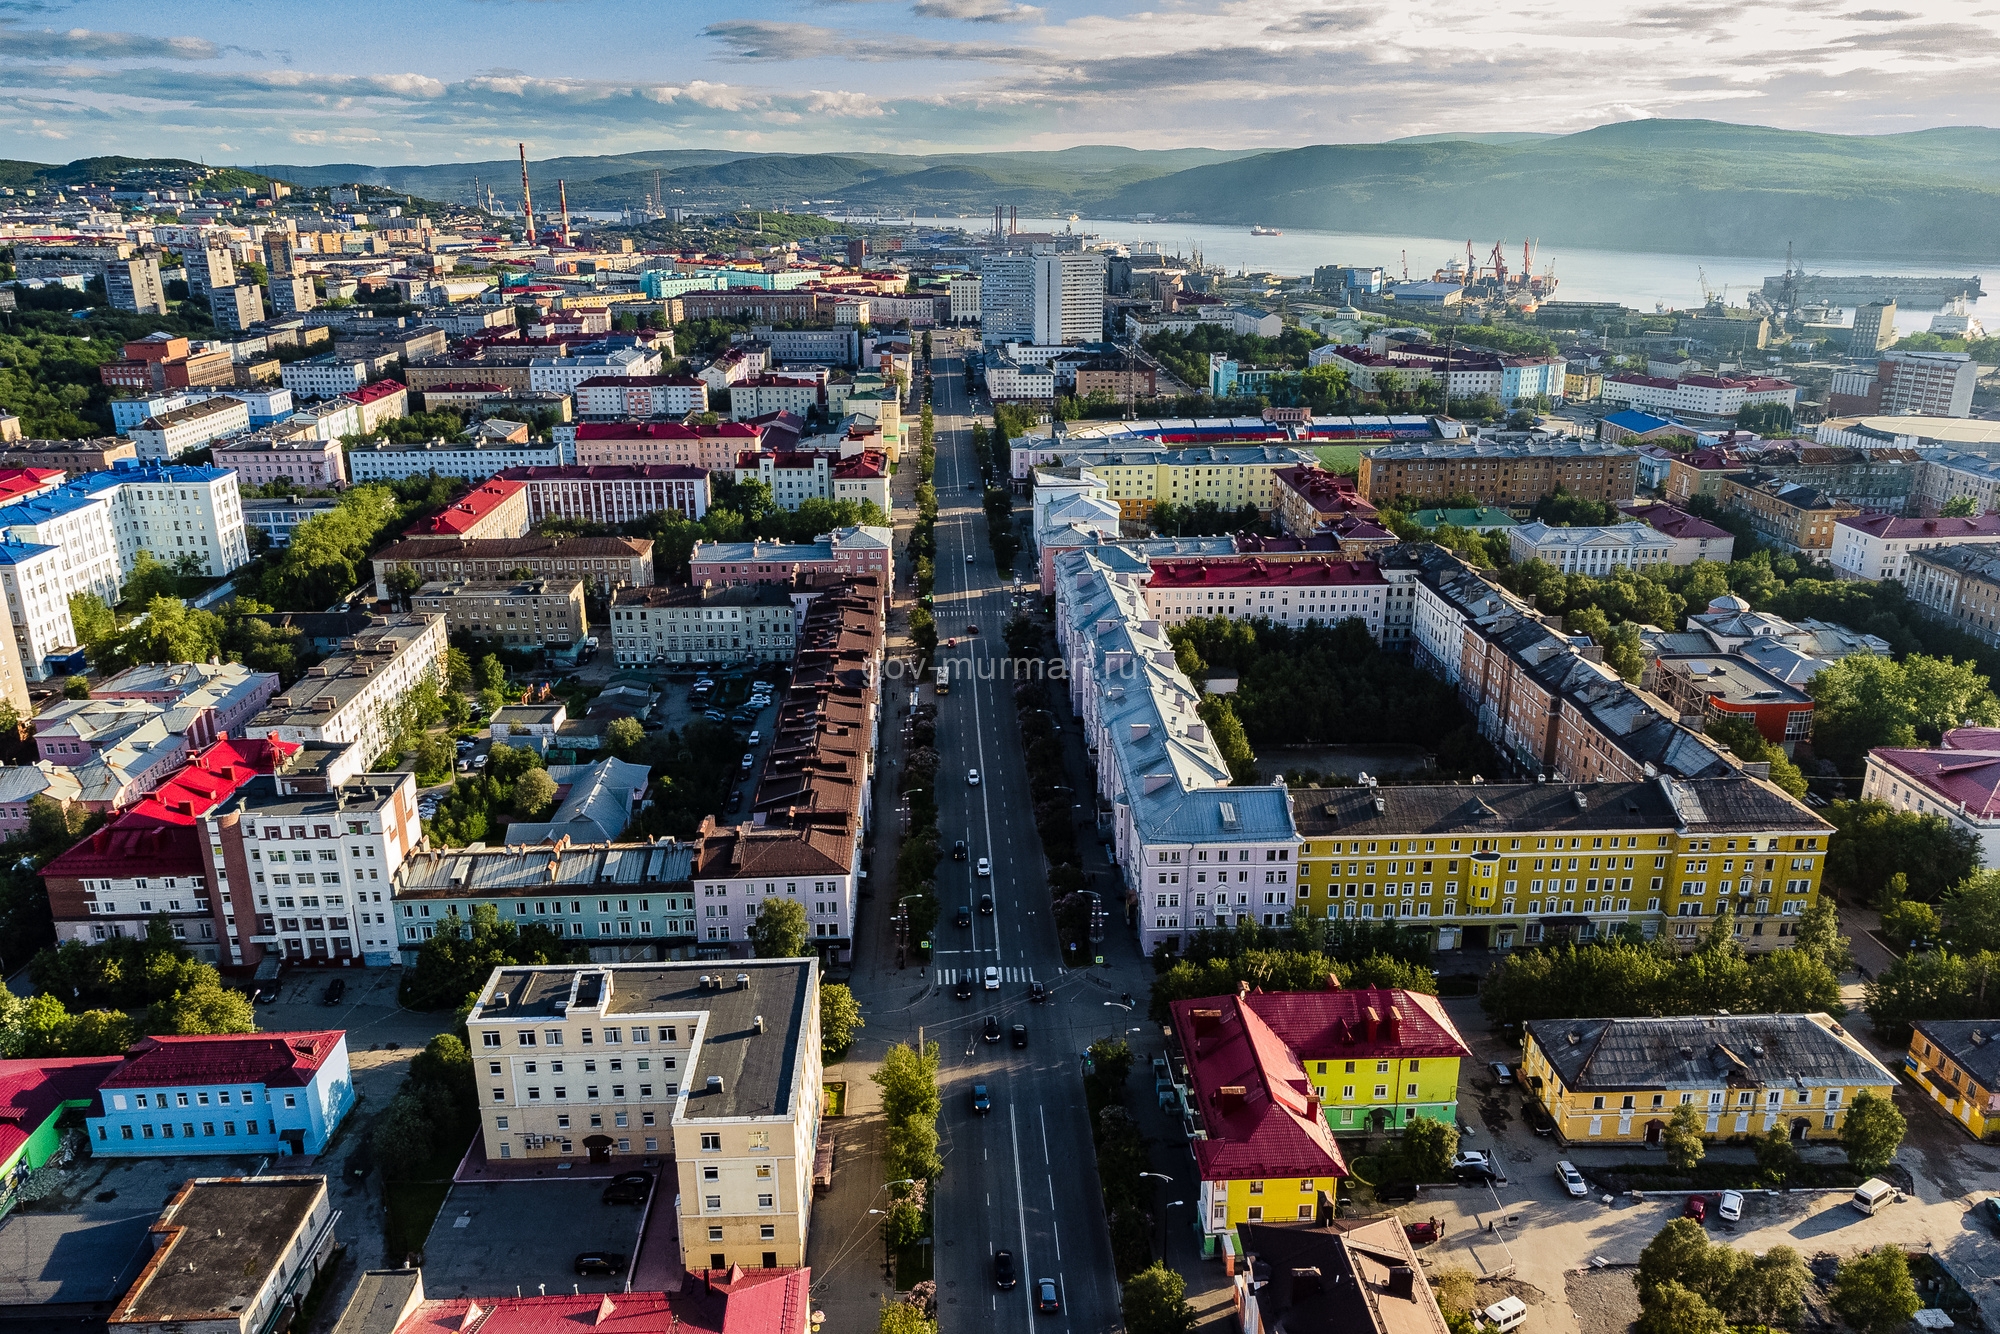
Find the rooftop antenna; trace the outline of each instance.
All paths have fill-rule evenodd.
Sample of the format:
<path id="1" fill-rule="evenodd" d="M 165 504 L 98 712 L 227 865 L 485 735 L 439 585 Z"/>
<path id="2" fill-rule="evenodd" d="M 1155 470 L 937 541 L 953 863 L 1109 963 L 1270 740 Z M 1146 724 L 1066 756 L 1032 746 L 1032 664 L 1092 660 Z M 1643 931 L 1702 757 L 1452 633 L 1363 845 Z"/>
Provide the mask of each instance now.
<path id="1" fill-rule="evenodd" d="M 536 234 L 527 166 L 525 155 L 525 143 L 518 144 L 523 192 L 523 213 L 526 226 L 526 241 L 530 246 L 534 243 Z"/>
<path id="2" fill-rule="evenodd" d="M 570 221 L 566 199 L 566 181 L 559 179 L 559 196 L 560 230 L 562 242 L 567 248 L 571 243 Z"/>

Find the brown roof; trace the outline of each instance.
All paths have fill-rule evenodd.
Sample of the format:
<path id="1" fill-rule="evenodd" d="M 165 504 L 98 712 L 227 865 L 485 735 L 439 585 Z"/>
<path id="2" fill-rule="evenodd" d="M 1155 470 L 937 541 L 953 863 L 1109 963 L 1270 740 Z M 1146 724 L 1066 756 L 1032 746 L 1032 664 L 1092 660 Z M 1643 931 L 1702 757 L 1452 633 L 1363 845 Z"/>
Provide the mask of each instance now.
<path id="1" fill-rule="evenodd" d="M 748 878 L 762 876 L 838 876 L 850 873 L 856 832 L 813 827 L 799 828 L 740 826 L 717 827 L 712 816 L 703 821 L 692 874 L 694 878 Z"/>
<path id="2" fill-rule="evenodd" d="M 447 537 L 406 538 L 376 552 L 371 559 L 390 563 L 448 559 L 502 559 L 561 555 L 579 558 L 640 558 L 650 554 L 653 540 L 622 537 L 586 537 L 560 538 L 534 536 L 519 538 L 466 539 Z"/>

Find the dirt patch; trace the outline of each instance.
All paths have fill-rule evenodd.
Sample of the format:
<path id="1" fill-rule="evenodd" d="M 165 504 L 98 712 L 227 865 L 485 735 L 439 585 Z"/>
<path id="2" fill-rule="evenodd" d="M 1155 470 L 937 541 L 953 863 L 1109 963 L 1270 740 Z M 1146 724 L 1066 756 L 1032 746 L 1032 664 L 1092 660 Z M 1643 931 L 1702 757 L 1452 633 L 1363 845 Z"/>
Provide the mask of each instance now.
<path id="1" fill-rule="evenodd" d="M 1565 1294 L 1583 1334 L 1628 1334 L 1642 1312 L 1634 1283 L 1636 1268 L 1609 1267 L 1568 1272 L 1565 1276 Z"/>
<path id="2" fill-rule="evenodd" d="M 1481 1307 L 1489 1306 L 1507 1297 L 1517 1297 L 1525 1304 L 1531 1307 L 1545 1303 L 1548 1295 L 1535 1285 L 1511 1277 L 1481 1278 L 1477 1283 L 1477 1299 Z"/>

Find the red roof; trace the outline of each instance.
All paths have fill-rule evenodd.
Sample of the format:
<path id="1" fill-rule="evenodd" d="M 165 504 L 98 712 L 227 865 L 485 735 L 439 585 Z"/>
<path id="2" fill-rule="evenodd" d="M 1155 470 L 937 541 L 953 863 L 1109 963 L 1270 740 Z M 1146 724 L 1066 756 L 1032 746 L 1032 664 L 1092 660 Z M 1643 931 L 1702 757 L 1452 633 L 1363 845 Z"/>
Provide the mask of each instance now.
<path id="1" fill-rule="evenodd" d="M 518 482 L 578 480 L 601 481 L 636 480 L 707 480 L 708 470 L 695 465 L 650 465 L 570 465 L 555 467 L 524 466 L 503 470 L 498 476 L 503 479 Z"/>
<path id="2" fill-rule="evenodd" d="M 1990 513 L 1971 517 L 1908 518 L 1878 513 L 1862 513 L 1838 520 L 1838 526 L 1857 529 L 1879 538 L 1905 538 L 1927 541 L 1988 539 L 2000 536 L 2000 514 Z"/>
<path id="3" fill-rule="evenodd" d="M 406 386 L 399 382 L 385 379 L 367 384 L 345 395 L 350 400 L 363 405 L 387 398 L 406 391 Z"/>
<path id="4" fill-rule="evenodd" d="M 523 489 L 522 483 L 501 477 L 486 481 L 436 515 L 421 521 L 405 531 L 405 536 L 457 536 L 466 532 Z"/>
<path id="5" fill-rule="evenodd" d="M 151 1088 L 176 1085 L 259 1083 L 275 1087 L 305 1087 L 344 1040 L 342 1029 L 232 1035 L 162 1036 L 142 1038 L 131 1046 L 121 1067 L 102 1081 L 102 1088 Z"/>
<path id="6" fill-rule="evenodd" d="M 426 1300 L 398 1328 L 395 1334 L 459 1334 L 474 1303 L 480 1311 L 478 1334 L 577 1334 L 588 1328 L 600 1334 L 805 1334 L 810 1308 L 811 1269 L 746 1269 L 738 1265 L 726 1271 L 712 1271 L 706 1292 L 697 1270 L 682 1281 L 679 1294 L 640 1290 L 626 1293 Z"/>
<path id="7" fill-rule="evenodd" d="M 60 469 L 15 468 L 0 470 L 0 504 L 10 503 L 21 497 L 34 494 L 60 483 L 66 474 Z"/>
<path id="8" fill-rule="evenodd" d="M 47 1058 L 0 1061 L 0 1165 L 8 1164 L 40 1127 L 64 1104 L 90 1100 L 104 1077 L 123 1062 L 123 1056 L 75 1058 Z"/>
<path id="9" fill-rule="evenodd" d="M 1665 534 L 1678 539 L 1718 539 L 1731 536 L 1727 531 L 1693 514 L 1669 505 L 1655 504 L 1647 507 L 1626 509 L 1626 513 L 1630 514 Z"/>
<path id="10" fill-rule="evenodd" d="M 598 440 L 648 439 L 691 441 L 704 438 L 736 439 L 751 442 L 759 438 L 759 432 L 748 425 L 737 423 L 691 426 L 675 422 L 616 422 L 612 423 L 584 423 L 576 426 L 577 441 Z"/>
<path id="11" fill-rule="evenodd" d="M 193 756 L 189 763 L 120 817 L 120 821 L 134 818 L 170 824 L 193 824 L 256 776 L 273 773 L 276 767 L 302 748 L 299 743 L 281 741 L 273 734 L 270 738 L 232 740 L 226 737 Z"/>
<path id="12" fill-rule="evenodd" d="M 1390 988 L 1290 992 L 1252 992 L 1245 1001 L 1303 1060 L 1376 1058 L 1467 1057 L 1472 1055 L 1436 996 Z M 1369 1024 L 1371 1010 L 1375 1017 L 1372 1037 Z"/>
<path id="13" fill-rule="evenodd" d="M 879 478 L 886 475 L 887 470 L 885 453 L 874 450 L 864 450 L 859 454 L 840 460 L 833 470 L 834 478 L 841 479 Z"/>
<path id="14" fill-rule="evenodd" d="M 1193 1093 L 1209 1137 L 1193 1143 L 1198 1168 L 1204 1180 L 1341 1177 L 1349 1174 L 1300 1059 L 1239 995 L 1175 1002 L 1171 1007 L 1174 1030 L 1181 1037 Z"/>
<path id="15" fill-rule="evenodd" d="M 141 816 L 128 811 L 114 822 L 105 825 L 43 866 L 44 879 L 127 878 L 140 866 L 148 875 L 205 877 L 213 872 L 206 837 L 189 822 L 171 821 L 159 815 Z"/>
<path id="16" fill-rule="evenodd" d="M 1258 557 L 1170 562 L 1154 566 L 1149 585 L 1156 590 L 1198 587 L 1265 587 L 1385 585 L 1387 581 L 1374 561 L 1314 559 L 1290 561 L 1268 561 Z"/>
<path id="17" fill-rule="evenodd" d="M 1940 805 L 1963 808 L 1967 814 L 1985 819 L 2000 815 L 2000 736 L 1987 729 L 1958 729 L 1944 736 L 1946 748 L 1930 749 L 1875 748 L 1869 752 L 1869 759 L 1893 770 L 1906 781 L 1925 790 Z M 1983 749 L 1966 749 L 1969 743 L 1983 744 Z M 1985 735 L 1965 736 L 1966 732 Z"/>

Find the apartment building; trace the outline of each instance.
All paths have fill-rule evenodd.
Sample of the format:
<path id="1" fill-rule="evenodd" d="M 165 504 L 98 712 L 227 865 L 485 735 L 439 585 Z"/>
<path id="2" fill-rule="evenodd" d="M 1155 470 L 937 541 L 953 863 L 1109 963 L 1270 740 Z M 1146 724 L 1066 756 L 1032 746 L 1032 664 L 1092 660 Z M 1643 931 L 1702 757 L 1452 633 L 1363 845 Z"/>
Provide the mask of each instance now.
<path id="1" fill-rule="evenodd" d="M 789 662 L 795 650 L 797 613 L 789 589 L 773 584 L 746 584 L 720 587 L 709 583 L 687 588 L 629 587 L 616 592 L 610 614 L 610 635 L 618 664 Z"/>
<path id="2" fill-rule="evenodd" d="M 285 483 L 311 489 L 338 488 L 346 483 L 345 451 L 338 440 L 322 440 L 306 436 L 272 433 L 261 433 L 215 443 L 210 454 L 216 467 L 236 472 L 240 486 L 259 487 L 273 483 Z"/>
<path id="3" fill-rule="evenodd" d="M 47 595 L 65 606 L 71 593 L 89 592 L 115 605 L 125 572 L 115 502 L 110 498 L 81 494 L 71 486 L 0 507 L 0 526 L 10 543 L 50 548 L 60 553 L 52 566 L 23 551 L 18 555 L 35 561 L 29 578 L 38 589 L 44 577 L 50 578 Z M 25 660 L 23 666 L 33 669 L 36 665 Z"/>
<path id="4" fill-rule="evenodd" d="M 1673 540 L 1645 523 L 1633 522 L 1601 526 L 1555 526 L 1537 521 L 1511 527 L 1507 530 L 1512 558 L 1517 562 L 1534 559 L 1552 564 L 1562 573 L 1606 577 L 1617 569 L 1648 570 L 1669 564 L 1674 548 Z"/>
<path id="5" fill-rule="evenodd" d="M 661 374 L 662 359 L 659 352 L 646 347 L 628 347 L 597 353 L 581 353 L 571 356 L 541 357 L 530 360 L 527 387 L 530 391 L 568 393 L 585 381 L 604 376 L 629 377 L 652 377 Z"/>
<path id="6" fill-rule="evenodd" d="M 184 558 L 194 558 L 202 572 L 214 578 L 231 573 L 250 560 L 235 473 L 225 468 L 209 465 L 191 466 L 120 463 L 108 471 L 81 475 L 49 498 L 71 496 L 82 502 L 107 503 L 121 576 L 131 570 L 139 551 L 145 550 L 169 566 Z M 90 535 L 77 550 L 86 561 L 96 561 L 95 535 Z"/>
<path id="7" fill-rule="evenodd" d="M 1308 537 L 1345 528 L 1357 529 L 1356 540 L 1361 540 L 1360 524 L 1387 537 L 1386 546 L 1395 542 L 1394 536 L 1374 522 L 1377 508 L 1359 495 L 1352 481 L 1313 465 L 1281 469 L 1273 474 L 1274 515 L 1283 531 L 1297 537 Z M 1374 540 L 1371 532 L 1366 540 Z"/>
<path id="8" fill-rule="evenodd" d="M 1752 471 L 1740 476 L 1724 476 L 1718 485 L 1717 498 L 1721 508 L 1746 520 L 1761 539 L 1777 547 L 1821 560 L 1829 560 L 1833 553 L 1838 522 L 1860 513 L 1859 507 L 1831 496 L 1813 486 L 1785 481 Z"/>
<path id="9" fill-rule="evenodd" d="M 1977 838 L 1984 861 L 2000 855 L 2000 753 L 2000 733 L 1994 729 L 1965 727 L 1946 730 L 1936 748 L 1877 747 L 1868 753 L 1861 797 L 1882 802 L 1896 810 L 1936 816 Z"/>
<path id="10" fill-rule="evenodd" d="M 1157 562 L 1142 586 L 1143 601 L 1151 615 L 1171 628 L 1190 619 L 1222 618 L 1265 621 L 1288 628 L 1359 621 L 1377 643 L 1382 641 L 1390 583 L 1375 561 L 1322 558 L 1276 561 L 1254 556 L 1234 559 Z"/>
<path id="11" fill-rule="evenodd" d="M 159 264 L 160 252 L 149 247 L 128 259 L 111 260 L 106 263 L 106 285 L 107 301 L 114 309 L 141 314 L 168 314 L 168 307 Z"/>
<path id="12" fill-rule="evenodd" d="M 88 440 L 17 440 L 0 445 L 0 470 L 41 469 L 60 470 L 70 473 L 106 470 L 121 460 L 136 460 L 136 450 L 129 438 L 102 437 Z"/>
<path id="13" fill-rule="evenodd" d="M 521 649 L 566 647 L 581 643 L 588 633 L 583 582 L 574 576 L 487 581 L 466 579 L 426 582 L 409 598 L 412 613 L 444 615 L 448 633 L 464 633 Z"/>
<path id="14" fill-rule="evenodd" d="M 285 364 L 279 377 L 283 386 L 302 398 L 335 398 L 356 392 L 375 379 L 395 359 L 391 358 L 353 358 L 337 353 L 326 354 Z"/>
<path id="15" fill-rule="evenodd" d="M 482 989 L 466 1021 L 479 1082 L 483 1146 L 490 1161 L 633 1164 L 671 1158 L 678 1178 L 659 1197 L 676 1201 L 682 1260 L 690 1269 L 760 1262 L 771 1268 L 803 1265 L 810 1228 L 812 1185 L 822 1103 L 817 960 L 740 960 L 723 967 L 691 962 L 498 968 Z"/>
<path id="16" fill-rule="evenodd" d="M 1910 602 L 1928 618 L 1945 623 L 1988 644 L 2000 644 L 2000 544 L 1976 544 L 1909 553 L 1903 581 Z"/>
<path id="17" fill-rule="evenodd" d="M 8 617 L 13 631 L 11 657 L 21 676 L 37 681 L 46 680 L 80 653 L 65 588 L 63 551 L 60 547 L 23 542 L 9 534 L 0 544 L 0 591 L 4 592 Z"/>
<path id="18" fill-rule="evenodd" d="M 450 537 L 465 540 L 525 537 L 530 527 L 527 487 L 520 481 L 497 477 L 480 483 L 439 512 L 415 523 L 403 533 L 406 538 L 431 537 Z"/>
<path id="19" fill-rule="evenodd" d="M 1929 516 L 1938 514 L 1950 500 L 1961 497 L 1970 497 L 1977 512 L 1983 514 L 2000 510 L 2000 460 L 1985 454 L 1942 448 L 1919 449 L 1911 490 L 1909 512 Z"/>
<path id="20" fill-rule="evenodd" d="M 248 404 L 230 397 L 218 395 L 146 419 L 131 431 L 137 457 L 152 462 L 167 461 L 217 440 L 250 430 Z"/>
<path id="21" fill-rule="evenodd" d="M 949 284 L 949 319 L 953 324 L 976 323 L 981 315 L 981 278 L 978 274 L 952 275 Z"/>
<path id="22" fill-rule="evenodd" d="M 2000 1062 L 1991 1039 L 1990 1020 L 1927 1020 L 1915 1023 L 1903 1062 L 1903 1070 L 1944 1112 L 1965 1127 L 1978 1140 L 1985 1140 L 1989 1130 L 2000 1126 Z"/>
<path id="23" fill-rule="evenodd" d="M 1919 552 L 1969 544 L 1989 545 L 2000 541 L 2000 513 L 1958 517 L 1901 518 L 1885 514 L 1856 514 L 1837 521 L 1831 561 L 1840 578 L 1862 580 L 1906 579 L 1911 559 Z"/>
<path id="24" fill-rule="evenodd" d="M 698 586 L 711 582 L 719 586 L 773 582 L 784 587 L 824 585 L 858 577 L 873 577 L 885 594 L 893 578 L 891 529 L 859 525 L 833 531 L 811 543 L 791 544 L 762 541 L 695 544 L 690 558 L 690 584 Z"/>
<path id="25" fill-rule="evenodd" d="M 250 725 L 252 735 L 276 734 L 285 741 L 357 742 L 366 759 L 380 754 L 392 738 L 385 729 L 384 715 L 410 690 L 436 690 L 444 679 L 444 657 L 447 646 L 446 621 L 439 615 L 411 615 L 380 619 L 342 642 L 342 652 L 312 667 L 257 715 Z"/>
<path id="26" fill-rule="evenodd" d="M 400 382 L 385 379 L 371 382 L 343 395 L 358 406 L 360 433 L 374 433 L 383 422 L 408 415 L 408 389 Z"/>
<path id="27" fill-rule="evenodd" d="M 574 427 L 574 463 L 581 465 L 668 465 L 693 466 L 705 472 L 730 471 L 741 454 L 759 449 L 762 432 L 752 425 L 732 422 L 715 425 L 683 425 L 677 422 L 583 422 Z"/>
<path id="28" fill-rule="evenodd" d="M 277 1156 L 321 1155 L 355 1100 L 344 1032 L 337 1030 L 189 1036 L 167 1035 L 144 1037 L 132 1046 L 123 1064 L 100 1083 L 97 1105 L 85 1120 L 94 1155 L 105 1157 L 174 1156 L 236 1152 Z M 292 1178 L 288 1191 L 313 1198 L 312 1210 L 325 1218 L 325 1177 Z M 144 1294 L 148 1279 L 164 1266 L 149 1264 L 129 1297 Z M 262 1219 L 251 1232 L 261 1242 L 275 1227 L 276 1219 Z M 241 1299 L 250 1285 L 239 1270 L 232 1295 Z M 160 1310 L 161 1324 L 181 1325 Z M 121 1304 L 120 1314 L 132 1313 L 134 1306 Z"/>
<path id="29" fill-rule="evenodd" d="M 1097 342 L 1103 338 L 1107 257 L 1096 251 L 991 255 L 982 260 L 979 278 L 981 340 L 988 346 L 1010 341 L 1047 345 Z"/>
<path id="30" fill-rule="evenodd" d="M 692 413 L 706 413 L 709 409 L 708 386 L 693 376 L 623 376 L 603 375 L 580 380 L 573 389 L 576 415 L 583 421 L 669 417 L 680 418 Z"/>
<path id="31" fill-rule="evenodd" d="M 1697 1107 L 1706 1135 L 1725 1138 L 1762 1136 L 1779 1129 L 1795 1144 L 1836 1142 L 1849 1109 L 1863 1090 L 1887 1102 L 1898 1081 L 1854 1036 L 1825 1013 L 1716 1015 L 1530 1021 L 1525 1027 L 1520 1072 L 1553 1118 L 1560 1142 L 1586 1145 L 1602 1142 L 1659 1146 L 1679 1106 Z"/>
<path id="32" fill-rule="evenodd" d="M 570 461 L 572 451 L 558 442 L 460 441 L 435 440 L 411 443 L 371 442 L 348 451 L 346 467 L 354 484 L 435 475 L 483 481 L 511 469 L 534 467 L 561 467 Z"/>
<path id="33" fill-rule="evenodd" d="M 371 559 L 377 599 L 386 601 L 395 595 L 388 582 L 392 572 L 407 567 L 428 582 L 464 579 L 487 581 L 509 578 L 522 571 L 536 578 L 574 578 L 603 596 L 618 588 L 650 586 L 655 582 L 651 539 L 529 537 L 507 539 L 414 538 L 396 542 L 374 553 Z"/>
<path id="34" fill-rule="evenodd" d="M 696 466 L 677 464 L 625 465 L 598 465 L 510 468 L 501 475 L 501 480 L 524 486 L 530 525 L 551 517 L 572 518 L 591 523 L 624 524 L 669 510 L 696 521 L 707 514 L 711 495 L 709 471 Z"/>
<path id="35" fill-rule="evenodd" d="M 184 723 L 176 719 L 176 725 L 199 747 L 225 736 L 241 736 L 247 723 L 278 690 L 279 678 L 275 672 L 257 671 L 237 663 L 137 664 L 97 683 L 92 689 L 90 700 L 136 700 L 198 716 Z"/>
<path id="36" fill-rule="evenodd" d="M 1604 404 L 1666 415 L 1677 419 L 1698 418 L 1720 420 L 1733 417 L 1745 407 L 1772 403 L 1790 409 L 1797 407 L 1798 385 L 1776 377 L 1756 376 L 1740 377 L 1689 375 L 1677 379 L 1626 373 L 1605 376 L 1600 396 Z"/>
<path id="37" fill-rule="evenodd" d="M 805 416 L 823 405 L 824 391 L 819 380 L 808 377 L 767 374 L 731 384 L 729 414 L 732 421 L 750 421 L 774 412 L 786 411 Z"/>
<path id="38" fill-rule="evenodd" d="M 1913 415 L 1959 418 L 1969 417 L 1980 369 L 1968 353 L 1901 351 L 1885 352 L 1872 370 L 1837 373 L 1827 404 L 1834 413 L 1864 415 Z"/>
<path id="39" fill-rule="evenodd" d="M 1163 501 L 1187 507 L 1206 500 L 1228 510 L 1252 504 L 1262 513 L 1272 513 L 1278 503 L 1277 474 L 1289 469 L 1316 466 L 1318 460 L 1307 450 L 1278 445 L 1222 445 L 1185 447 L 1088 448 L 1062 452 L 1066 465 L 1086 468 L 1106 484 L 1107 498 L 1119 506 L 1121 517 L 1135 521 L 1149 520 L 1155 505 Z"/>
<path id="40" fill-rule="evenodd" d="M 1669 545 L 1666 564 L 1678 567 L 1690 565 L 1701 559 L 1727 565 L 1733 558 L 1734 536 L 1730 532 L 1687 511 L 1664 502 L 1628 508 L 1624 511 L 1653 528 L 1667 539 Z"/>
<path id="41" fill-rule="evenodd" d="M 212 319 L 218 328 L 231 331 L 249 330 L 263 321 L 266 316 L 262 287 L 250 285 L 236 285 L 211 289 L 208 298 Z"/>
<path id="42" fill-rule="evenodd" d="M 1639 454 L 1634 447 L 1569 437 L 1528 435 L 1519 439 L 1429 442 L 1387 445 L 1363 451 L 1359 472 L 1361 495 L 1377 505 L 1409 499 L 1436 500 L 1470 494 L 1482 505 L 1527 506 L 1561 488 L 1582 498 L 1622 504 L 1634 498 Z"/>

